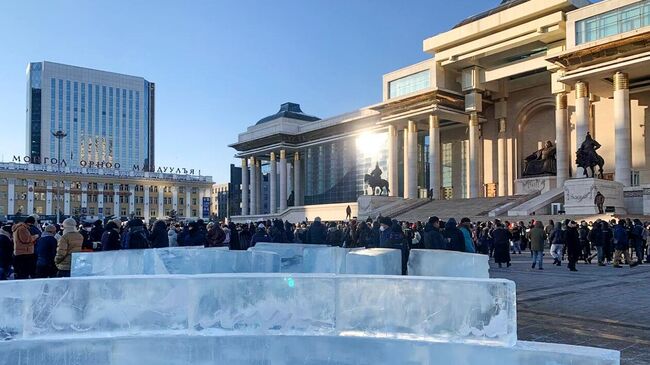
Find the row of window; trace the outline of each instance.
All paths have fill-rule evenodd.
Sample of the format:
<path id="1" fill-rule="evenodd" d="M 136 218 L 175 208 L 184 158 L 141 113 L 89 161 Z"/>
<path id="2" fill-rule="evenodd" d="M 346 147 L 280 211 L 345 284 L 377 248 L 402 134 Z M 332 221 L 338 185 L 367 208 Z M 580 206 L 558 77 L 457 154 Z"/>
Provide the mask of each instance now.
<path id="1" fill-rule="evenodd" d="M 585 19 L 576 22 L 576 43 L 577 45 L 598 40 L 604 38 L 638 29 L 643 27 L 650 26 L 650 1 L 645 0 Z"/>

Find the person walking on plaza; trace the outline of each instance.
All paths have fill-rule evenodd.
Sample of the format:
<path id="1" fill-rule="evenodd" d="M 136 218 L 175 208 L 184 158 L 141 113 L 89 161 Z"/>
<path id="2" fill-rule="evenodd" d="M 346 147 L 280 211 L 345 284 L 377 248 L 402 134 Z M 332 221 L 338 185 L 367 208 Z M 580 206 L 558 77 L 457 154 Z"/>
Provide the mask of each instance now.
<path id="1" fill-rule="evenodd" d="M 352 218 L 352 210 L 350 205 L 348 205 L 346 209 L 346 220 L 351 220 Z"/>
<path id="2" fill-rule="evenodd" d="M 9 224 L 4 224 L 0 229 L 0 280 L 6 280 L 9 275 L 13 260 L 13 253 L 14 247 L 12 239 L 12 226 Z"/>
<path id="3" fill-rule="evenodd" d="M 541 221 L 535 221 L 534 226 L 530 231 L 528 235 L 530 242 L 530 247 L 533 254 L 532 269 L 535 269 L 536 264 L 539 270 L 543 270 L 543 261 L 544 243 L 546 242 L 547 236 L 545 232 L 544 227 Z"/>
<path id="4" fill-rule="evenodd" d="M 494 259 L 497 264 L 501 269 L 504 262 L 509 268 L 511 266 L 510 247 L 509 243 L 512 237 L 512 236 L 509 230 L 505 228 L 504 224 L 500 221 L 496 221 L 496 229 L 492 232 L 492 236 L 494 240 Z"/>
<path id="5" fill-rule="evenodd" d="M 58 242 L 56 255 L 54 260 L 58 270 L 57 277 L 69 277 L 70 275 L 72 257 L 72 253 L 77 252 L 81 252 L 84 238 L 77 230 L 77 222 L 72 218 L 68 218 L 63 221 L 63 234 Z"/>
<path id="6" fill-rule="evenodd" d="M 642 263 L 644 259 L 644 236 L 646 236 L 645 229 L 642 223 L 639 219 L 634 219 L 634 224 L 631 230 L 631 234 L 632 248 L 634 249 L 638 264 Z"/>
<path id="7" fill-rule="evenodd" d="M 622 256 L 631 267 L 636 266 L 636 263 L 632 262 L 629 252 L 628 253 L 629 245 L 628 236 L 624 220 L 620 219 L 617 224 L 614 228 L 613 233 L 614 247 L 615 249 L 613 261 L 614 264 L 613 267 L 618 268 L 622 268 L 621 263 L 621 258 Z"/>
<path id="8" fill-rule="evenodd" d="M 598 262 L 598 266 L 605 266 L 604 244 L 603 223 L 598 219 L 594 224 L 590 232 L 589 231 L 588 239 L 593 247 L 595 247 L 597 251 L 596 255 Z M 588 260 L 591 261 L 591 256 Z"/>
<path id="9" fill-rule="evenodd" d="M 578 230 L 579 236 L 580 248 L 582 253 L 581 255 L 586 264 L 591 264 L 591 248 L 589 240 L 589 235 L 590 231 L 586 221 L 582 221 Z"/>
<path id="10" fill-rule="evenodd" d="M 550 250 L 551 254 L 554 259 L 553 264 L 557 266 L 561 266 L 563 252 L 565 240 L 564 236 L 565 231 L 562 230 L 562 222 L 557 222 L 554 228 L 549 237 L 549 241 L 551 242 Z"/>
<path id="11" fill-rule="evenodd" d="M 55 258 L 57 250 L 57 241 L 54 236 L 56 233 L 56 227 L 53 225 L 48 225 L 36 243 L 35 249 L 36 259 L 36 265 L 35 278 L 49 278 L 56 277 L 57 269 L 55 262 Z"/>
<path id="12" fill-rule="evenodd" d="M 579 233 L 577 227 L 577 222 L 572 221 L 567 224 L 567 228 L 565 234 L 565 242 L 567 249 L 568 267 L 570 271 L 577 271 L 576 264 L 580 258 L 581 250 Z"/>
<path id="13" fill-rule="evenodd" d="M 31 228 L 35 223 L 35 218 L 30 215 L 24 222 L 15 224 L 12 228 L 14 248 L 14 257 L 13 262 L 16 279 L 27 279 L 34 276 L 35 270 L 35 256 L 34 252 L 35 248 L 35 244 L 39 236 L 38 234 L 31 234 Z"/>
<path id="14" fill-rule="evenodd" d="M 596 206 L 598 210 L 598 214 L 604 214 L 604 209 L 603 209 L 605 201 L 605 197 L 602 195 L 600 191 L 598 191 L 594 199 L 594 203 Z"/>

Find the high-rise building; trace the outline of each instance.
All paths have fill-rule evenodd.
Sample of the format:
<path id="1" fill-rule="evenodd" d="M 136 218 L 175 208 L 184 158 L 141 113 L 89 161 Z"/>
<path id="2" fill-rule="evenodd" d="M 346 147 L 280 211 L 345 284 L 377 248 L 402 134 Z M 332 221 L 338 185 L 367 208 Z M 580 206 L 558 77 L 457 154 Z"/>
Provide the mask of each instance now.
<path id="1" fill-rule="evenodd" d="M 27 156 L 32 163 L 54 163 L 60 156 L 66 166 L 103 167 L 154 171 L 155 84 L 143 78 L 44 61 L 30 63 L 27 68 Z M 62 131 L 68 134 L 61 139 L 60 146 L 52 132 Z"/>

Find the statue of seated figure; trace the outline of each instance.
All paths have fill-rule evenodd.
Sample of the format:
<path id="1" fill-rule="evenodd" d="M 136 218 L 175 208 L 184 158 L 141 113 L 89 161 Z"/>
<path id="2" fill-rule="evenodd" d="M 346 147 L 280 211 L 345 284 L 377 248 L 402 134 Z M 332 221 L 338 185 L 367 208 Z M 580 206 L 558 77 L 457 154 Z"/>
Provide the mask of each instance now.
<path id="1" fill-rule="evenodd" d="M 537 151 L 525 158 L 523 176 L 552 175 L 556 175 L 557 171 L 556 164 L 556 149 L 550 141 L 547 141 L 542 149 Z"/>

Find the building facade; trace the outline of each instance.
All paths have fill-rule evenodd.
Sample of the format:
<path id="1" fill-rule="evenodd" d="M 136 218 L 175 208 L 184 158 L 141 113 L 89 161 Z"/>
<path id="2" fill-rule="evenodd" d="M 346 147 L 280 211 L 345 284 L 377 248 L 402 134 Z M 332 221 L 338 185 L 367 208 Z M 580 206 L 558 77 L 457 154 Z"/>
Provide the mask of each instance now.
<path id="1" fill-rule="evenodd" d="M 44 163 L 61 159 L 65 165 L 73 167 L 104 167 L 131 170 L 136 166 L 141 171 L 153 171 L 155 163 L 154 155 L 155 109 L 155 84 L 140 77 L 131 76 L 44 61 L 30 63 L 27 68 L 27 149 L 24 163 Z M 61 131 L 67 134 L 59 143 L 52 132 Z"/>
<path id="2" fill-rule="evenodd" d="M 280 214 L 290 206 L 355 202 L 360 195 L 368 193 L 363 177 L 378 165 L 390 186 L 389 196 L 417 199 L 432 191 L 434 200 L 518 195 L 564 186 L 567 180 L 585 177 L 575 162 L 576 152 L 589 132 L 602 146 L 598 151 L 605 161 L 603 177 L 621 183 L 627 197 L 643 193 L 643 186 L 650 183 L 650 145 L 646 138 L 650 120 L 650 0 L 606 0 L 593 4 L 585 0 L 504 0 L 493 9 L 466 19 L 448 31 L 423 40 L 423 49 L 429 59 L 383 75 L 383 101 L 334 118 L 320 119 L 302 113 L 299 106 L 289 103 L 282 106 L 280 111 L 248 128 L 232 146 L 242 161 L 242 210 L 244 216 L 260 214 L 260 170 L 270 170 L 270 212 Z M 556 175 L 531 178 L 523 175 L 525 158 L 543 147 L 547 140 L 553 143 L 556 151 Z"/>
<path id="3" fill-rule="evenodd" d="M 203 207 L 204 196 L 209 198 L 213 179 L 208 176 L 182 175 L 161 173 L 107 169 L 68 167 L 59 173 L 56 166 L 36 164 L 0 163 L 0 215 L 9 218 L 18 215 L 30 215 L 34 213 L 51 220 L 59 213 L 61 217 L 72 216 L 81 216 L 91 220 L 107 217 L 120 217 L 124 218 L 139 217 L 147 221 L 157 218 L 174 217 L 181 220 L 187 219 L 210 218 L 202 213 L 209 210 L 209 206 Z"/>

